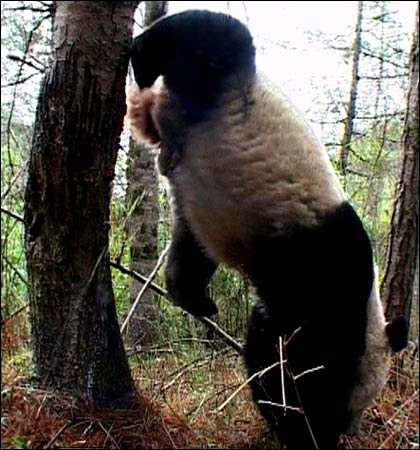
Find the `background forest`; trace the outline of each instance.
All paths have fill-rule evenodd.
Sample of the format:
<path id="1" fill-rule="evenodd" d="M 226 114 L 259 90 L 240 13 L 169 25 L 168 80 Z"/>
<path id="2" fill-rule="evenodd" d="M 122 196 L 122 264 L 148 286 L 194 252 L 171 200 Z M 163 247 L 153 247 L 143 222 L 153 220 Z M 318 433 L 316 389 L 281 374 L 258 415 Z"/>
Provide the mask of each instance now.
<path id="1" fill-rule="evenodd" d="M 248 317 L 255 298 L 252 287 L 234 272 L 221 267 L 211 283 L 211 294 L 219 306 L 216 322 L 195 319 L 167 301 L 162 274 L 170 233 L 170 215 L 164 181 L 156 175 L 154 152 L 133 142 L 123 124 L 126 85 L 134 83 L 126 55 L 130 38 L 161 16 L 192 7 L 229 12 L 248 24 L 255 38 L 259 64 L 301 109 L 324 144 L 350 198 L 367 229 L 374 246 L 384 304 L 388 319 L 402 313 L 410 323 L 410 346 L 394 359 L 387 388 L 366 414 L 360 437 L 343 437 L 342 448 L 418 448 L 418 335 L 419 329 L 418 222 L 419 152 L 418 129 L 418 2 L 378 1 L 340 2 L 94 2 L 2 1 L 1 104 L 1 202 L 2 448 L 276 448 L 276 444 L 250 400 L 240 354 Z M 135 390 L 138 401 L 135 409 L 123 400 Z M 100 289 L 106 293 L 107 306 L 94 301 Z M 117 386 L 114 393 L 104 392 L 107 385 Z M 81 395 L 90 405 L 74 400 Z M 93 60 L 98 72 L 87 68 Z"/>

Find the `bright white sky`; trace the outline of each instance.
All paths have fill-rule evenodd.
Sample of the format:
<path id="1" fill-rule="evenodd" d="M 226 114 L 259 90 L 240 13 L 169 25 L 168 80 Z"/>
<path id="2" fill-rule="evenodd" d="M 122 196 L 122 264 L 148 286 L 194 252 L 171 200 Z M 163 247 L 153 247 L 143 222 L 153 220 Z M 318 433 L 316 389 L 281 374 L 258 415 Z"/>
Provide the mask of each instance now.
<path id="1" fill-rule="evenodd" d="M 350 73 L 349 67 L 344 60 L 343 53 L 332 49 L 316 38 L 311 40 L 308 36 L 308 30 L 332 37 L 342 34 L 344 43 L 350 46 L 353 41 L 357 2 L 352 1 L 188 1 L 169 1 L 169 13 L 175 13 L 187 9 L 208 9 L 216 11 L 228 12 L 248 24 L 255 41 L 257 49 L 257 65 L 280 86 L 291 99 L 309 118 L 313 119 L 315 131 L 322 138 L 321 133 L 316 124 L 325 109 L 324 105 L 331 104 L 331 97 L 337 97 L 336 92 L 347 92 Z M 398 17 L 408 35 L 413 31 L 416 1 L 397 1 L 392 3 L 398 11 Z M 32 122 L 34 108 L 18 107 L 22 121 L 28 113 Z M 29 90 L 38 90 L 37 83 L 40 77 L 35 77 L 26 84 Z M 1 89 L 6 98 L 11 93 L 11 89 Z M 408 40 L 400 44 L 408 48 Z M 6 31 L 6 27 L 2 28 L 2 36 Z M 2 84 L 11 80 L 2 80 Z"/>

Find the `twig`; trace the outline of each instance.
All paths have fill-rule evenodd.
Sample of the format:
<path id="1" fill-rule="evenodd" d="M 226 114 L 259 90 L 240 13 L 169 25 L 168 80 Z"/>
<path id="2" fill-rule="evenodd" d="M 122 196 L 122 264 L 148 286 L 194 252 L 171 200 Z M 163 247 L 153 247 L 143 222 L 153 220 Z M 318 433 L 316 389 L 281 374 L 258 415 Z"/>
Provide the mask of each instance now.
<path id="1" fill-rule="evenodd" d="M 46 446 L 42 448 L 46 449 L 49 449 L 64 431 L 72 424 L 72 420 L 68 420 L 55 434 L 46 445 Z"/>
<path id="2" fill-rule="evenodd" d="M 304 371 L 297 375 L 293 375 L 293 379 L 296 381 L 297 380 L 301 377 L 313 372 L 323 369 L 325 369 L 325 366 L 321 365 L 314 368 L 308 369 Z"/>
<path id="3" fill-rule="evenodd" d="M 2 327 L 11 319 L 15 316 L 17 315 L 25 309 L 29 307 L 29 304 L 26 304 L 19 308 L 15 311 L 8 315 L 5 319 L 1 321 L 1 325 Z"/>
<path id="4" fill-rule="evenodd" d="M 287 346 L 294 337 L 301 329 L 301 327 L 299 327 L 295 329 L 289 338 L 287 338 L 284 345 Z"/>
<path id="5" fill-rule="evenodd" d="M 35 416 L 35 419 L 38 420 L 42 409 L 48 397 L 48 393 L 46 393 L 43 397 L 43 398 L 39 407 Z"/>
<path id="6" fill-rule="evenodd" d="M 391 424 L 394 419 L 403 411 L 409 414 L 412 409 L 416 408 L 416 399 L 419 393 L 417 388 L 410 396 L 395 412 L 392 417 L 385 422 L 385 426 Z M 380 449 L 393 448 L 388 446 L 388 444 L 392 439 L 394 437 L 399 433 L 401 433 L 401 429 L 403 425 L 402 419 L 397 425 L 397 429 L 396 429 L 385 438 L 377 448 Z M 411 402 L 412 404 L 411 408 L 407 412 L 406 408 Z M 401 447 L 399 446 L 395 448 L 407 448 L 405 447 Z"/>
<path id="7" fill-rule="evenodd" d="M 150 274 L 144 285 L 137 296 L 128 314 L 121 327 L 121 333 L 123 332 L 132 316 L 139 302 L 150 284 L 156 275 L 157 272 L 164 261 L 164 259 L 169 250 L 170 244 L 168 244 L 162 252 L 158 260 L 156 265 Z"/>
<path id="8" fill-rule="evenodd" d="M 209 318 L 205 316 L 198 317 L 200 321 L 209 326 L 219 334 L 219 336 L 223 338 L 225 342 L 229 343 L 231 347 L 232 347 L 240 354 L 244 353 L 243 352 L 243 346 L 234 339 L 228 334 L 216 323 Z"/>
<path id="9" fill-rule="evenodd" d="M 81 435 L 82 438 L 85 438 L 90 431 L 94 425 L 94 421 L 92 419 L 89 423 L 89 421 L 85 422 L 89 424 L 88 425 Z"/>
<path id="10" fill-rule="evenodd" d="M 13 264 L 7 257 L 4 253 L 2 256 L 4 260 L 6 263 L 18 277 L 22 282 L 26 287 L 28 285 L 27 281 L 23 275 L 21 273 Z"/>
<path id="11" fill-rule="evenodd" d="M 26 59 L 21 58 L 15 55 L 8 55 L 8 58 L 13 61 L 22 63 L 32 68 L 40 73 L 44 73 L 47 69 L 48 68 L 44 66 L 40 67 L 37 66 L 32 62 Z"/>
<path id="12" fill-rule="evenodd" d="M 124 266 L 113 260 L 110 261 L 110 266 L 131 277 L 143 283 L 147 283 L 147 277 L 139 273 Z M 154 283 L 150 281 L 148 287 L 158 294 L 164 297 L 168 298 L 169 295 L 167 291 Z"/>
<path id="13" fill-rule="evenodd" d="M 21 179 L 22 172 L 24 171 L 26 164 L 25 162 L 20 169 L 19 169 L 8 183 L 7 187 L 1 195 L 1 199 L 2 203 L 4 201 L 18 179 Z M 12 131 L 11 133 L 13 138 L 14 138 Z"/>
<path id="14" fill-rule="evenodd" d="M 247 8 L 246 3 L 245 1 L 240 2 L 242 3 L 242 7 L 246 18 L 246 23 L 249 27 L 250 24 L 250 21 Z"/>
<path id="15" fill-rule="evenodd" d="M 105 440 L 102 445 L 103 445 L 103 448 L 105 448 L 105 445 L 109 438 L 110 441 L 111 440 L 116 449 L 120 449 L 120 448 L 118 444 L 112 436 L 109 430 L 106 429 L 103 425 L 100 420 L 96 420 L 97 423 L 101 429 L 102 429 L 106 436 Z M 111 424 L 110 430 L 112 430 L 112 426 Z"/>
<path id="16" fill-rule="evenodd" d="M 144 189 L 141 194 L 141 195 L 137 196 L 134 201 L 130 208 L 130 209 L 126 216 L 120 225 L 118 225 L 118 229 L 123 230 L 127 229 L 126 228 L 127 223 L 138 204 L 141 204 L 145 196 L 146 192 Z M 126 243 L 126 239 L 124 239 L 121 245 L 120 251 L 119 254 L 116 259 L 119 261 L 121 260 L 123 255 Z"/>
<path id="17" fill-rule="evenodd" d="M 171 442 L 172 446 L 172 448 L 176 449 L 177 447 L 177 446 L 173 440 L 171 435 L 164 420 L 163 421 L 163 417 L 161 422 L 164 429 Z"/>
<path id="18" fill-rule="evenodd" d="M 405 411 L 408 404 L 412 402 L 414 403 L 419 393 L 418 389 L 417 389 L 410 395 L 408 399 L 407 399 L 399 406 L 391 417 L 386 421 L 385 425 L 392 424 L 395 418 L 399 415 L 401 411 Z"/>
<path id="19" fill-rule="evenodd" d="M 51 11 L 51 8 L 49 7 L 43 8 L 39 8 L 27 6 L 21 6 L 19 7 L 7 7 L 3 9 L 6 11 L 29 11 L 43 13 L 47 13 Z"/>
<path id="20" fill-rule="evenodd" d="M 1 88 L 5 88 L 15 86 L 19 86 L 17 85 L 23 84 L 30 79 L 37 75 L 39 75 L 39 73 L 35 72 L 23 78 L 20 78 L 12 82 L 11 82 L 1 85 Z"/>
<path id="21" fill-rule="evenodd" d="M 281 385 L 282 405 L 280 405 L 284 407 L 284 415 L 286 415 L 286 404 L 287 406 L 286 399 L 285 387 L 284 374 L 284 364 L 285 362 L 283 358 L 283 341 L 281 336 L 279 336 L 279 348 L 280 362 L 279 360 L 280 366 Z"/>
<path id="22" fill-rule="evenodd" d="M 279 360 L 271 365 L 265 368 L 258 372 L 256 372 L 243 383 L 229 396 L 227 400 L 220 405 L 214 412 L 218 413 L 223 410 L 230 401 L 251 381 L 255 378 L 258 377 L 262 377 L 265 373 L 278 365 L 279 365 Z"/>
<path id="23" fill-rule="evenodd" d="M 291 374 L 291 378 L 296 395 L 296 396 L 301 407 L 304 418 L 306 424 L 312 440 L 315 449 L 319 449 L 319 447 L 311 426 L 308 418 L 303 407 L 303 405 L 299 392 L 296 382 L 295 376 L 294 376 L 289 363 L 288 362 L 288 367 L 289 371 Z M 304 372 L 301 372 L 303 373 L 299 376 L 302 376 Z M 287 354 L 286 357 L 287 359 Z"/>
<path id="24" fill-rule="evenodd" d="M 192 337 L 185 337 L 187 338 L 182 338 L 171 340 L 166 341 L 156 345 L 145 345 L 130 347 L 126 348 L 126 352 L 128 356 L 131 356 L 139 353 L 154 352 L 175 352 L 173 345 L 182 343 L 187 342 L 193 342 L 201 344 L 209 344 L 213 342 L 211 339 L 198 338 Z"/>
<path id="25" fill-rule="evenodd" d="M 82 292 L 82 297 L 84 298 L 86 297 L 89 290 L 91 284 L 94 278 L 98 268 L 108 250 L 108 245 L 105 245 L 105 246 L 98 257 L 96 262 L 93 268 L 89 278 Z"/>
<path id="26" fill-rule="evenodd" d="M 239 343 L 222 329 L 213 321 L 207 317 L 202 316 L 198 318 L 202 323 L 216 332 L 223 341 L 236 350 L 239 354 L 243 354 L 243 346 Z M 111 266 L 125 274 L 130 276 L 140 282 L 146 283 L 148 279 L 143 275 L 133 270 L 128 269 L 115 261 L 111 260 L 110 263 Z M 158 294 L 168 299 L 169 299 L 169 295 L 167 291 L 161 287 L 150 281 L 148 287 Z"/>
<path id="27" fill-rule="evenodd" d="M 12 95 L 12 99 L 10 108 L 10 112 L 8 116 L 6 127 L 7 149 L 10 154 L 10 133 L 17 94 L 17 84 L 15 84 Z M 32 43 L 34 32 L 42 25 L 43 21 L 52 16 L 49 14 L 40 19 L 33 27 L 29 33 L 26 43 L 23 58 L 25 61 L 27 56 L 30 52 L 30 47 Z M 20 80 L 23 72 L 23 68 L 24 64 L 21 63 L 18 70 L 16 80 Z M 13 165 L 11 162 L 11 157 L 9 153 L 9 163 L 11 167 L 13 174 Z"/>
<path id="28" fill-rule="evenodd" d="M 182 367 L 171 374 L 170 376 L 175 375 L 173 379 L 167 383 L 162 387 L 162 391 L 166 390 L 171 386 L 184 374 L 191 369 L 200 367 L 208 363 L 210 359 L 220 355 L 226 353 L 226 349 L 223 349 L 217 352 L 216 352 L 209 357 L 202 358 L 200 357 L 186 364 Z"/>
<path id="29" fill-rule="evenodd" d="M 304 414 L 304 413 L 301 407 L 298 407 L 290 406 L 286 404 L 281 404 L 265 400 L 258 400 L 257 403 L 260 404 L 264 404 L 281 408 L 284 410 L 284 415 L 286 415 L 286 411 L 289 410 L 297 411 L 298 412 L 302 414 Z"/>
<path id="30" fill-rule="evenodd" d="M 18 221 L 24 223 L 24 218 L 18 215 L 17 214 L 5 209 L 6 208 L 1 207 L 1 212 L 6 214 Z"/>

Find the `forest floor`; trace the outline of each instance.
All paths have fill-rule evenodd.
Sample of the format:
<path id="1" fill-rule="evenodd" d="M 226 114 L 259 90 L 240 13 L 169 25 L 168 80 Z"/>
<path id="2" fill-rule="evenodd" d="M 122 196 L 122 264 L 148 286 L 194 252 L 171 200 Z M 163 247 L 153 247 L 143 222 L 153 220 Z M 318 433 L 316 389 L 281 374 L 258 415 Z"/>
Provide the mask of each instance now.
<path id="1" fill-rule="evenodd" d="M 1 448 L 140 448 L 144 449 L 179 448 L 271 449 L 280 448 L 253 406 L 247 386 L 234 396 L 224 405 L 231 395 L 245 380 L 241 361 L 237 354 L 229 349 L 190 351 L 177 351 L 171 346 L 167 348 L 162 347 L 146 354 L 131 355 L 132 372 L 139 392 L 139 405 L 137 409 L 110 411 L 83 404 L 72 398 L 32 388 L 23 383 L 22 372 L 31 359 L 29 354 L 2 361 L 2 437 Z M 404 370 L 398 369 L 398 360 L 394 361 L 389 381 L 381 396 L 365 414 L 360 437 L 342 437 L 341 448 L 389 449 L 394 448 L 419 449 L 419 406 L 418 355 L 406 354 L 404 358 Z"/>

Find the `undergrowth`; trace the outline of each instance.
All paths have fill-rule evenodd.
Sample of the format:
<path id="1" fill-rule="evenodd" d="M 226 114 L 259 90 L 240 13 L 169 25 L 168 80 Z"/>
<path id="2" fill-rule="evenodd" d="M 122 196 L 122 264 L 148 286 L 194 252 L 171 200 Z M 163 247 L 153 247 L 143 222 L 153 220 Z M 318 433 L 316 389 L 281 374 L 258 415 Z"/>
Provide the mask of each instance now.
<path id="1" fill-rule="evenodd" d="M 205 448 L 253 448 L 270 449 L 279 447 L 252 403 L 248 388 L 242 389 L 221 411 L 219 406 L 246 380 L 240 357 L 233 350 L 220 346 L 214 347 L 210 340 L 181 340 L 177 342 L 169 342 L 142 352 L 132 352 L 130 356 L 133 377 L 138 389 L 138 407 L 132 410 L 109 411 L 81 403 L 69 397 L 32 388 L 23 382 L 30 369 L 30 355 L 27 349 L 2 362 L 2 448 Z M 395 357 L 388 383 L 381 396 L 365 414 L 360 437 L 342 437 L 341 447 L 349 449 L 362 448 L 407 448 L 414 449 L 419 447 L 418 432 L 418 355 L 406 351 L 403 365 L 400 357 Z"/>

